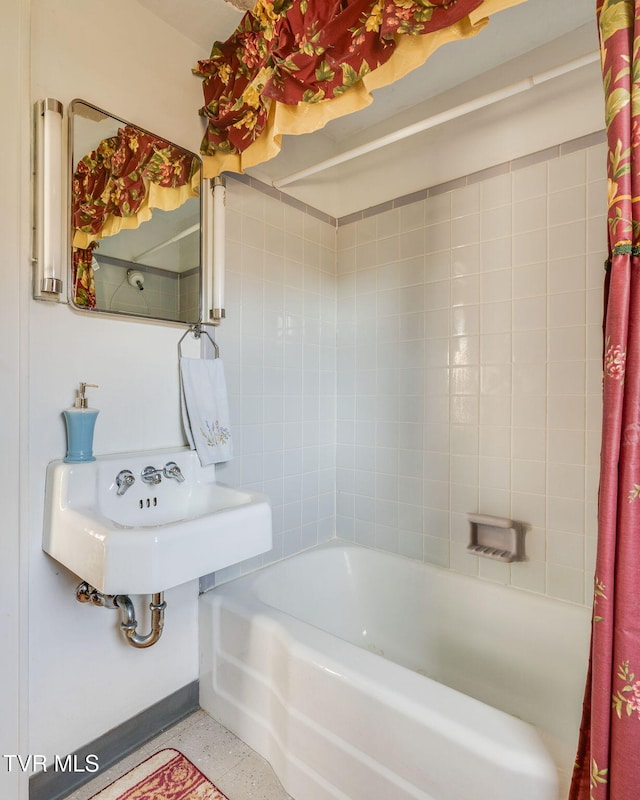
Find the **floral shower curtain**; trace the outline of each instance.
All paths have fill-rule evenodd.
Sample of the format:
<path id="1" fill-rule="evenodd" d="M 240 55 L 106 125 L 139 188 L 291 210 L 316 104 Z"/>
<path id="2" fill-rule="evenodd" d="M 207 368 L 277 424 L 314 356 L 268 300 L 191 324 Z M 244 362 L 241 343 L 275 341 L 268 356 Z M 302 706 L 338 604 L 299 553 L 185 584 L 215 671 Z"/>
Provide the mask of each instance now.
<path id="1" fill-rule="evenodd" d="M 100 239 L 115 234 L 124 229 L 133 229 L 151 218 L 154 208 L 172 210 L 179 207 L 189 198 L 199 196 L 200 161 L 191 154 L 167 142 L 130 125 L 124 125 L 115 136 L 104 139 L 95 150 L 88 154 L 77 164 L 73 178 L 72 195 L 73 258 L 72 263 L 73 294 L 76 304 L 89 308 L 95 307 L 95 290 L 92 260 Z"/>
<path id="2" fill-rule="evenodd" d="M 490 15 L 526 0 L 258 0 L 252 12 L 247 12 L 234 34 L 225 43 L 215 42 L 209 59 L 200 61 L 193 72 L 203 78 L 204 107 L 199 111 L 208 121 L 201 147 L 205 177 L 214 177 L 225 170 L 238 172 L 274 157 L 279 152 L 282 134 L 300 134 L 317 130 L 333 119 L 363 108 L 372 102 L 371 91 L 396 81 L 426 61 L 439 46 L 447 42 L 476 35 L 487 23 Z"/>
<path id="3" fill-rule="evenodd" d="M 591 653 L 578 751 L 569 800 L 638 800 L 640 793 L 640 151 L 640 0 L 597 0 L 608 140 L 609 244 L 605 297 L 603 426 L 598 520 L 599 524 Z"/>

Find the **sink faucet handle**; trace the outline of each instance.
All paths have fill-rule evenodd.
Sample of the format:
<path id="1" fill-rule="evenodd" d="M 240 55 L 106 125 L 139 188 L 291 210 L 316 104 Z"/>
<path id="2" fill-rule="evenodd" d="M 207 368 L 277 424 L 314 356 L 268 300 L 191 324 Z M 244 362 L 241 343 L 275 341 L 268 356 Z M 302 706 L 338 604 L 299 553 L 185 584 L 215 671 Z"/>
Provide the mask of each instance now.
<path id="1" fill-rule="evenodd" d="M 135 481 L 135 478 L 133 474 L 130 470 L 125 469 L 120 471 L 116 477 L 115 481 L 117 488 L 117 495 L 120 496 L 124 495 L 127 490 L 132 486 Z"/>
<path id="2" fill-rule="evenodd" d="M 183 482 L 185 479 L 183 474 L 178 466 L 175 461 L 169 461 L 165 466 L 163 470 L 164 476 L 167 478 L 171 478 L 176 480 L 179 482 Z"/>
<path id="3" fill-rule="evenodd" d="M 162 478 L 162 471 L 152 466 L 148 466 L 143 469 L 141 474 L 141 478 L 144 483 L 156 485 L 160 483 Z"/>

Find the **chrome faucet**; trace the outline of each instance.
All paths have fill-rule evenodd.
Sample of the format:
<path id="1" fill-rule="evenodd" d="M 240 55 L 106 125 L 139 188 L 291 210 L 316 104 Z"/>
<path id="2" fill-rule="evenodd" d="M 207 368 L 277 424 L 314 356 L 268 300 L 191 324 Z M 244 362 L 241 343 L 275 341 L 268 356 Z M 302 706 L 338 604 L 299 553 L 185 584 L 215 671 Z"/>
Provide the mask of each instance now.
<path id="1" fill-rule="evenodd" d="M 156 485 L 160 483 L 162 478 L 163 472 L 162 470 L 154 468 L 153 466 L 148 466 L 143 469 L 141 474 L 141 478 L 144 483 Z"/>
<path id="2" fill-rule="evenodd" d="M 128 489 L 132 486 L 135 481 L 135 478 L 133 474 L 130 470 L 125 469 L 120 471 L 116 477 L 115 481 L 117 488 L 117 495 L 120 496 L 124 495 Z"/>
<path id="3" fill-rule="evenodd" d="M 176 463 L 171 461 L 164 466 L 163 473 L 165 477 L 177 480 L 179 482 L 184 482 L 185 478 L 180 469 Z"/>

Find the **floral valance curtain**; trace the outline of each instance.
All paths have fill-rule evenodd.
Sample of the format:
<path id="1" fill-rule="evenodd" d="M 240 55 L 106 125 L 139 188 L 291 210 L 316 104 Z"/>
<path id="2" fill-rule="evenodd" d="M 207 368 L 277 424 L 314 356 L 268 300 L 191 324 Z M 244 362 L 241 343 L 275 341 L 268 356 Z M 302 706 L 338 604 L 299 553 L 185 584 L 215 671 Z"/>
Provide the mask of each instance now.
<path id="1" fill-rule="evenodd" d="M 91 242 L 112 235 L 125 228 L 135 228 L 151 217 L 153 208 L 171 210 L 178 207 L 188 198 L 199 196 L 199 161 L 189 153 L 133 126 L 124 125 L 115 136 L 104 139 L 95 150 L 84 157 L 77 165 L 73 180 L 73 210 L 74 246 L 85 247 Z"/>
<path id="2" fill-rule="evenodd" d="M 105 139 L 78 163 L 73 177 L 72 196 L 73 259 L 72 264 L 73 294 L 77 304 L 91 308 L 95 307 L 95 290 L 92 264 L 93 252 L 103 238 L 115 234 L 124 229 L 133 229 L 151 218 L 154 208 L 172 210 L 179 207 L 189 198 L 199 196 L 200 161 L 191 154 L 167 142 L 130 125 L 125 125 L 113 136 Z"/>
<path id="3" fill-rule="evenodd" d="M 475 35 L 487 24 L 489 15 L 526 0 L 310 0 L 259 0 L 251 13 L 247 13 L 233 35 L 225 43 L 215 42 L 209 59 L 200 61 L 193 73 L 203 78 L 204 105 L 200 112 L 208 121 L 201 147 L 205 177 L 213 177 L 225 170 L 238 172 L 274 157 L 280 150 L 282 134 L 303 134 L 323 127 L 328 121 L 365 107 L 372 102 L 371 91 L 394 82 L 423 63 L 443 43 Z"/>

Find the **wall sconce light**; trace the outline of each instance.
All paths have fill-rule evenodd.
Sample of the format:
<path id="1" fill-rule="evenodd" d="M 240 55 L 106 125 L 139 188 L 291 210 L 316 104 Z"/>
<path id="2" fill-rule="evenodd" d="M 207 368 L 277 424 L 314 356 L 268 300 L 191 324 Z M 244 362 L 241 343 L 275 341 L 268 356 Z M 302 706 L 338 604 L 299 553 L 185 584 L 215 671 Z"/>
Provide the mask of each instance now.
<path id="1" fill-rule="evenodd" d="M 35 168 L 35 211 L 33 263 L 34 267 L 33 295 L 35 299 L 61 301 L 63 290 L 65 227 L 62 216 L 63 202 L 63 171 L 62 130 L 63 106 L 58 100 L 47 98 L 36 103 Z"/>
<path id="2" fill-rule="evenodd" d="M 225 258 L 225 212 L 226 186 L 223 178 L 217 177 L 212 180 L 213 212 L 212 277 L 212 307 L 210 313 L 211 320 L 214 325 L 219 325 L 225 317 L 224 298 Z"/>

